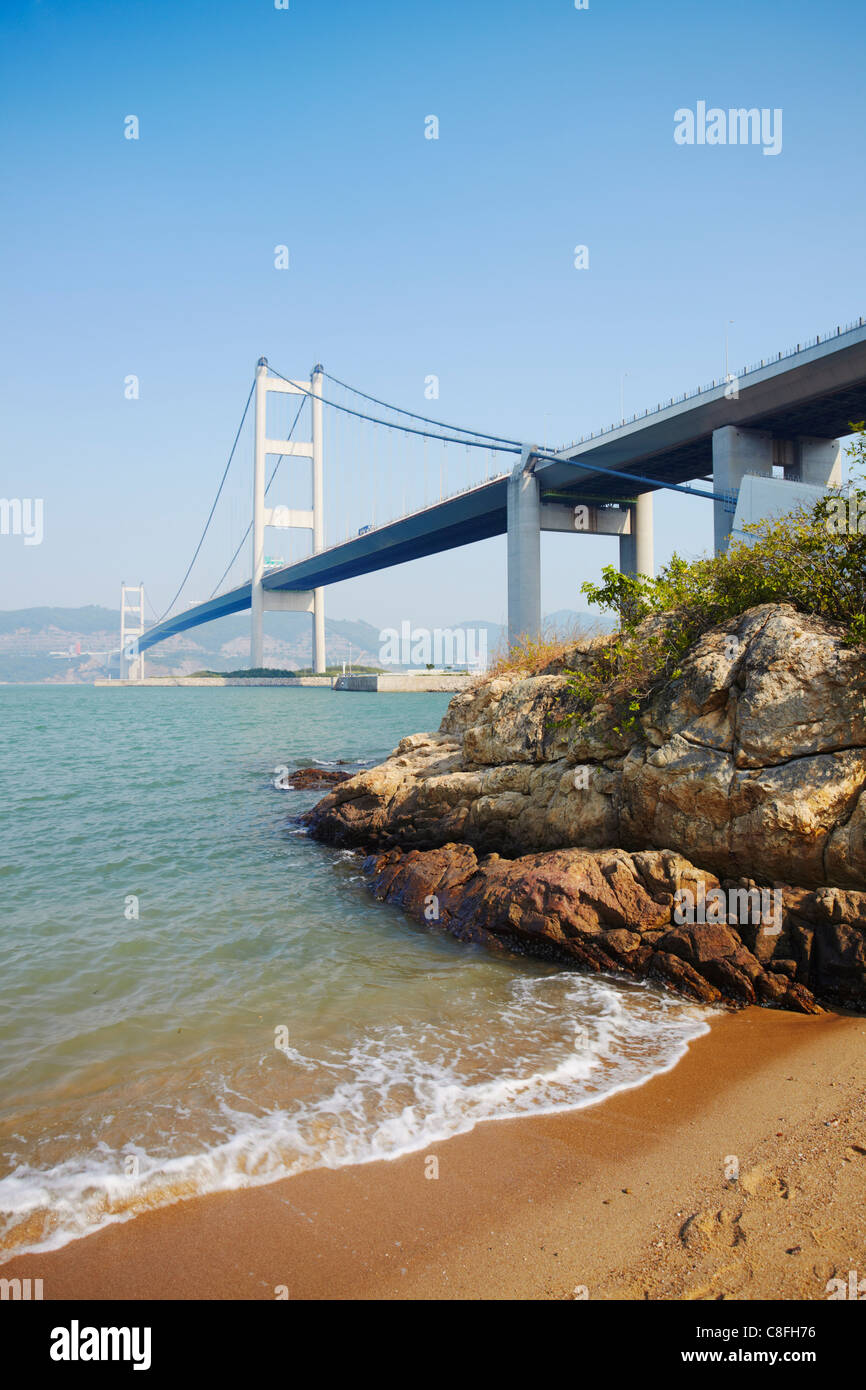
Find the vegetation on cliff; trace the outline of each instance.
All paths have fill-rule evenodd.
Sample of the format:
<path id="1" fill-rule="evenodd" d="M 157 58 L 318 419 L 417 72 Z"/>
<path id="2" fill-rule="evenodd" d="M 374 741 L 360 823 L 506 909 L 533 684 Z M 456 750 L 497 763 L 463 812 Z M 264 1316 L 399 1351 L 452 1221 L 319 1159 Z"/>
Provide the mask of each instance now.
<path id="1" fill-rule="evenodd" d="M 601 644 L 589 669 L 569 672 L 569 690 L 578 707 L 564 718 L 583 724 L 601 699 L 616 709 L 614 731 L 637 729 L 639 714 L 653 695 L 680 677 L 682 659 L 700 637 L 715 626 L 762 604 L 790 604 L 798 611 L 842 625 L 848 646 L 866 641 L 866 421 L 852 426 L 858 436 L 848 451 L 856 478 L 810 505 L 803 505 L 787 515 L 746 526 L 747 540 L 733 539 L 726 554 L 687 561 L 675 555 L 655 579 L 621 574 L 611 566 L 604 568 L 602 584 L 585 583 L 581 589 L 591 602 L 618 615 L 621 628 L 611 641 Z"/>

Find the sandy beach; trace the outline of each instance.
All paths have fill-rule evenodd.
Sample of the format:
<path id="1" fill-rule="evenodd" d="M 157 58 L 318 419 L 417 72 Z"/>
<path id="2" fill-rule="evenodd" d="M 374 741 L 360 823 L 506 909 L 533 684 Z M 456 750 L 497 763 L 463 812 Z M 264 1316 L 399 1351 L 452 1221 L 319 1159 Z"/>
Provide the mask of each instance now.
<path id="1" fill-rule="evenodd" d="M 826 1299 L 828 1280 L 866 1269 L 866 1085 L 862 1065 L 866 1042 L 866 1019 L 832 1014 L 806 1017 L 754 1008 L 720 1016 L 673 1070 L 579 1112 L 482 1124 L 470 1133 L 393 1161 L 309 1172 L 268 1186 L 197 1198 L 141 1215 L 50 1253 L 18 1258 L 3 1266 L 3 1276 L 43 1278 L 45 1299 L 331 1299 Z"/>

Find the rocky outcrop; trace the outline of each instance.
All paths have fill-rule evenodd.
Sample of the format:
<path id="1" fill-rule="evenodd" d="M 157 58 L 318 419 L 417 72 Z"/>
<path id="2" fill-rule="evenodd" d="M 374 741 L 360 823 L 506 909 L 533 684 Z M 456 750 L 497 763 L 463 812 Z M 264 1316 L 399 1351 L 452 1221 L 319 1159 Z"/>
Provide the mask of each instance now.
<path id="1" fill-rule="evenodd" d="M 376 897 L 395 903 L 420 920 L 438 923 L 460 938 L 552 960 L 594 972 L 609 971 L 641 978 L 651 976 L 702 1002 L 768 1003 L 806 1013 L 819 1012 L 811 987 L 819 976 L 826 996 L 832 978 L 834 996 L 845 1002 L 866 1004 L 862 955 L 845 960 L 851 942 L 839 940 L 832 960 L 822 957 L 815 939 L 828 943 L 829 934 L 820 930 L 844 904 L 801 893 L 780 923 L 757 921 L 745 928 L 737 919 L 677 924 L 677 893 L 684 889 L 696 898 L 723 885 L 673 852 L 642 852 L 561 850 L 508 860 L 494 854 L 480 860 L 470 846 L 452 844 L 429 852 L 392 850 L 368 857 L 363 867 Z"/>
<path id="2" fill-rule="evenodd" d="M 448 855 L 504 856 L 528 868 L 527 857 L 563 850 L 583 855 L 581 872 L 589 875 L 590 851 L 602 876 L 612 853 L 636 868 L 650 850 L 682 857 L 706 882 L 753 883 L 783 890 L 786 925 L 771 968 L 743 925 L 741 948 L 752 952 L 764 971 L 831 999 L 863 1007 L 866 966 L 866 668 L 862 649 L 847 647 L 839 629 L 787 607 L 765 604 L 707 633 L 684 660 L 680 675 L 648 704 L 635 731 L 618 732 L 613 710 L 601 701 L 584 724 L 572 719 L 576 701 L 566 674 L 504 675 L 454 697 L 438 732 L 407 737 L 387 761 L 334 788 L 307 817 L 313 834 L 326 841 L 375 851 L 449 848 Z M 748 998 L 727 969 L 713 967 L 729 984 L 710 981 L 728 997 Z M 476 859 L 473 875 L 492 873 L 502 859 Z M 594 657 L 590 647 L 576 650 L 569 662 L 579 668 Z M 551 920 L 548 931 L 532 935 L 561 947 Z M 695 967 L 686 953 L 652 950 Z M 468 929 L 466 914 L 453 913 L 447 923 Z"/>
<path id="3" fill-rule="evenodd" d="M 284 786 L 288 789 L 297 790 L 318 789 L 337 785 L 350 779 L 352 774 L 343 771 L 329 770 L 313 767 L 298 768 L 287 775 Z"/>
<path id="4" fill-rule="evenodd" d="M 643 713 L 641 731 L 625 737 L 612 732 L 610 711 L 599 705 L 585 728 L 562 721 L 574 708 L 566 676 L 499 678 L 454 698 L 438 733 L 410 735 L 382 765 L 354 777 L 316 807 L 310 820 L 317 836 L 340 844 L 431 847 L 458 839 L 480 850 L 514 854 L 571 846 L 673 849 L 717 873 L 817 886 L 866 887 L 866 667 L 861 651 L 845 647 L 840 633 L 787 607 L 764 606 L 704 636 L 684 663 L 681 676 Z"/>

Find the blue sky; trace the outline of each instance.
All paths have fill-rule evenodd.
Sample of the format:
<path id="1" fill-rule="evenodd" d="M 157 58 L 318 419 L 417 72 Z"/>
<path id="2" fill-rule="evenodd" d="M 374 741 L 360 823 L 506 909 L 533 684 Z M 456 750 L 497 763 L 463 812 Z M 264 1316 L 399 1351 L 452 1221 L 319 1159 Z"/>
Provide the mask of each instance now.
<path id="1" fill-rule="evenodd" d="M 253 0 L 150 0 L 150 4 L 3 1 L 0 76 L 4 164 L 0 434 L 3 496 L 45 498 L 45 539 L 39 547 L 0 537 L 0 607 L 117 602 L 120 579 L 143 580 L 160 612 L 177 588 L 212 501 L 259 354 L 299 378 L 319 359 L 335 375 L 410 409 L 523 440 L 566 442 L 627 413 L 722 375 L 727 323 L 732 369 L 863 314 L 864 9 L 856 0 L 730 0 L 725 6 L 594 0 L 581 12 L 568 0 L 409 3 Z M 429 624 L 505 616 L 504 538 L 330 589 L 330 616 Z M 679 147 L 673 141 L 674 111 L 697 104 L 783 109 L 783 152 L 768 158 L 757 147 Z M 544 537 L 543 608 L 583 607 L 579 585 L 617 557 L 613 541 Z M 209 543 L 184 598 L 210 593 L 246 521 L 252 466 L 245 436 Z M 711 517 L 706 503 L 666 494 L 656 500 L 656 562 L 711 545 Z M 575 244 L 590 247 L 590 269 L 573 268 Z M 274 246 L 290 247 L 290 269 L 274 269 Z M 140 139 L 124 139 L 126 115 L 139 116 Z M 127 375 L 139 376 L 140 399 L 123 398 Z M 440 377 L 439 401 L 423 397 L 428 375 Z M 423 138 L 427 115 L 439 117 L 439 140 Z"/>

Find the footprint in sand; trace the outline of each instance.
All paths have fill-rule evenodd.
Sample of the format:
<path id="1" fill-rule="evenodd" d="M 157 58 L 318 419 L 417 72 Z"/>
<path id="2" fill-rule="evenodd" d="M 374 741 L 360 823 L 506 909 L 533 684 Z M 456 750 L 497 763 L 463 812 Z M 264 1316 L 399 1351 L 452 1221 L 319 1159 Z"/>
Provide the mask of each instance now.
<path id="1" fill-rule="evenodd" d="M 774 1197 L 789 1200 L 794 1197 L 794 1189 L 790 1187 L 785 1179 L 763 1166 L 759 1165 L 740 1177 L 739 1186 L 749 1196 L 769 1199 Z"/>
<path id="2" fill-rule="evenodd" d="M 709 1209 L 694 1214 L 686 1220 L 679 1233 L 680 1240 L 686 1248 L 710 1249 L 731 1248 L 745 1241 L 746 1237 L 739 1224 L 742 1212 L 731 1212 L 724 1209 L 713 1210 Z"/>
<path id="3" fill-rule="evenodd" d="M 752 1281 L 752 1271 L 741 1259 L 735 1264 L 727 1265 L 716 1271 L 709 1280 L 684 1292 L 682 1296 L 683 1301 L 724 1300 L 736 1298 Z"/>

